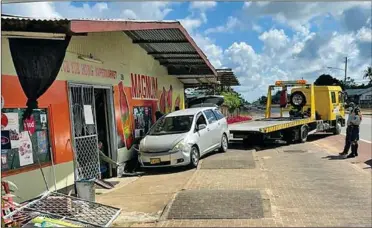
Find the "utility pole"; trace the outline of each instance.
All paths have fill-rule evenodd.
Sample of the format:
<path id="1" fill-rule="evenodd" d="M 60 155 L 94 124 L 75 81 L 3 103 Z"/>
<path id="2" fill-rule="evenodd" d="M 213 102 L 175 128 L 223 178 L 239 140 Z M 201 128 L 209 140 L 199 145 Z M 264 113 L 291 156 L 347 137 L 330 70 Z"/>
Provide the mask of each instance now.
<path id="1" fill-rule="evenodd" d="M 346 86 L 347 74 L 347 67 L 348 57 L 345 57 L 345 74 L 344 83 Z"/>

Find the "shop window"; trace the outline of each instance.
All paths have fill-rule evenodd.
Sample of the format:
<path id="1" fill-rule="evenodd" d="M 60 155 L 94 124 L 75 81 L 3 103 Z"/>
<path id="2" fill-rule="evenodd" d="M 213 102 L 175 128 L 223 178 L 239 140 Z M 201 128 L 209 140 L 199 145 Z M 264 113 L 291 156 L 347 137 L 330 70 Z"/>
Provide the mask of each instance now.
<path id="1" fill-rule="evenodd" d="M 48 124 L 48 117 L 46 109 L 35 109 L 30 119 L 25 124 L 22 120 L 22 116 L 26 109 L 12 108 L 2 109 L 1 126 L 2 129 L 1 134 L 1 167 L 2 171 L 7 171 L 20 169 L 38 164 L 37 156 L 41 164 L 46 163 L 51 161 Z"/>
<path id="2" fill-rule="evenodd" d="M 152 125 L 152 111 L 151 107 L 134 107 L 133 111 L 134 117 L 134 127 L 135 125 L 134 134 L 135 138 L 137 138 L 143 136 L 148 132 Z"/>

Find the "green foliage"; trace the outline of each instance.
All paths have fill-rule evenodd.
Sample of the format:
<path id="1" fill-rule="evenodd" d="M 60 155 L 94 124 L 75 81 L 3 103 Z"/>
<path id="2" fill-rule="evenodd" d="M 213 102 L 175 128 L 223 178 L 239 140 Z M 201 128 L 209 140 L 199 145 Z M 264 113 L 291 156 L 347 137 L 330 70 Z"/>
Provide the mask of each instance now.
<path id="1" fill-rule="evenodd" d="M 241 97 L 238 96 L 237 93 L 229 92 L 222 92 L 221 95 L 224 96 L 224 103 L 228 108 L 229 112 L 232 113 L 238 108 L 240 107 L 242 103 L 241 101 Z"/>
<path id="2" fill-rule="evenodd" d="M 262 96 L 258 99 L 259 103 L 259 104 L 264 105 L 265 105 L 267 101 L 267 97 L 266 96 Z"/>
<path id="3" fill-rule="evenodd" d="M 371 66 L 367 68 L 364 72 L 363 78 L 366 79 L 370 80 L 369 81 L 369 85 L 372 85 L 372 66 Z"/>

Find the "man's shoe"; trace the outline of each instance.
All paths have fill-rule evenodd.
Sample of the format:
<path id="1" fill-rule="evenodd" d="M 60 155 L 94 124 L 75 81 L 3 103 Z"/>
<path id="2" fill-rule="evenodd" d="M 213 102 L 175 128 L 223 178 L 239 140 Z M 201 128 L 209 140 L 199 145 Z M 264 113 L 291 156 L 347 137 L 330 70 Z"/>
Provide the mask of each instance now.
<path id="1" fill-rule="evenodd" d="M 355 153 L 355 157 L 359 156 L 358 155 L 358 153 Z"/>
<path id="2" fill-rule="evenodd" d="M 356 155 L 352 153 L 350 154 L 345 158 L 354 158 L 355 156 Z"/>

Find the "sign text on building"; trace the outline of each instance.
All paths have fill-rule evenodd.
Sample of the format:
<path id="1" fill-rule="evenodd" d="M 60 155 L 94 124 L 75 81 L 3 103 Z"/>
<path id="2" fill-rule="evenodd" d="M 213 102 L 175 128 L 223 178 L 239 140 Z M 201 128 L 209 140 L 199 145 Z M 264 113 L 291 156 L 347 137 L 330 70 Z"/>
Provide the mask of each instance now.
<path id="1" fill-rule="evenodd" d="M 97 67 L 87 64 L 82 64 L 77 62 L 69 61 L 64 61 L 61 70 L 63 72 L 80 75 L 85 76 L 89 76 L 106 78 L 115 79 L 117 78 L 117 72 L 115 71 Z"/>
<path id="2" fill-rule="evenodd" d="M 157 78 L 155 77 L 148 76 L 139 74 L 131 73 L 131 88 L 132 98 L 141 99 L 157 99 L 156 94 L 157 90 L 158 92 L 158 87 Z"/>

